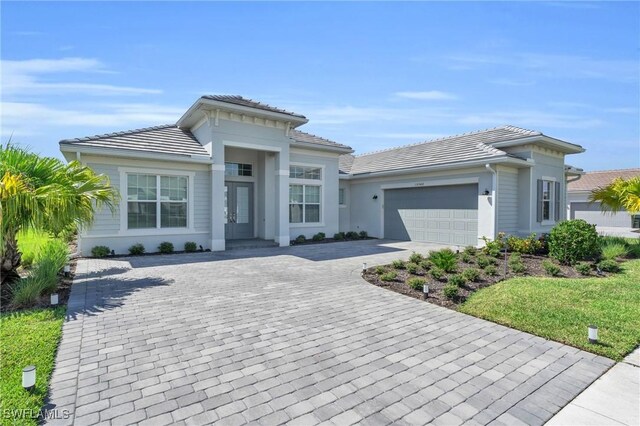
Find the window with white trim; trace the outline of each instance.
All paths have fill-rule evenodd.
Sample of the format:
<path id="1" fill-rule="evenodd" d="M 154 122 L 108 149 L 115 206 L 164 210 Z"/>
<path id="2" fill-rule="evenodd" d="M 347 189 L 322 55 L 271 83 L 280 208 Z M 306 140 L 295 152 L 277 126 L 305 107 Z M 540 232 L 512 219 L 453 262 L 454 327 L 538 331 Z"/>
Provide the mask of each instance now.
<path id="1" fill-rule="evenodd" d="M 295 184 L 291 184 L 289 194 L 289 219 L 290 223 L 320 223 L 321 193 L 321 186 L 315 185 Z"/>
<path id="2" fill-rule="evenodd" d="M 188 176 L 170 176 L 146 174 L 127 174 L 127 221 L 128 229 L 163 228 L 187 228 L 188 197 Z"/>
<path id="3" fill-rule="evenodd" d="M 289 177 L 292 179 L 298 179 L 321 180 L 322 178 L 321 167 L 291 165 L 290 168 L 290 173 Z"/>
<path id="4" fill-rule="evenodd" d="M 561 190 L 560 183 L 556 181 L 545 179 L 538 179 L 537 184 L 538 189 L 537 196 L 537 222 L 541 223 L 550 222 L 556 222 L 560 220 L 561 200 Z"/>
<path id="5" fill-rule="evenodd" d="M 542 182 L 542 220 L 545 221 L 551 220 L 552 198 L 552 193 L 551 195 L 552 190 L 553 182 L 544 180 Z"/>
<path id="6" fill-rule="evenodd" d="M 339 205 L 341 206 L 346 205 L 345 193 L 345 189 L 343 188 L 339 188 Z"/>

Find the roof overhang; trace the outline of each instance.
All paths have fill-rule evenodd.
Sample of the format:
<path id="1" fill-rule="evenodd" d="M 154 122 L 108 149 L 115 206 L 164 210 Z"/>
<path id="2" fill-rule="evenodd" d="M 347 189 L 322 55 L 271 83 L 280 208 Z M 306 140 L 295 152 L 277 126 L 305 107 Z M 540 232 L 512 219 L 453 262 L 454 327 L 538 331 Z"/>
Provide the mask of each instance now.
<path id="1" fill-rule="evenodd" d="M 165 161 L 207 164 L 211 164 L 212 160 L 210 157 L 197 155 L 180 155 L 147 151 L 126 149 L 110 148 L 102 148 L 86 146 L 82 146 L 75 144 L 62 142 L 60 145 L 60 150 L 68 161 L 76 160 L 66 154 L 88 154 L 124 158 L 148 159 Z"/>
<path id="2" fill-rule="evenodd" d="M 529 144 L 536 144 L 556 150 L 566 154 L 575 154 L 585 152 L 585 149 L 581 146 L 543 135 L 534 136 L 499 142 L 491 143 L 490 145 L 497 148 L 514 147 Z"/>
<path id="3" fill-rule="evenodd" d="M 495 156 L 466 161 L 445 163 L 431 166 L 422 166 L 376 172 L 371 172 L 343 175 L 338 176 L 341 179 L 363 179 L 373 177 L 378 177 L 411 174 L 451 169 L 456 169 L 474 167 L 483 167 L 487 164 L 506 164 L 521 168 L 524 167 L 533 167 L 536 163 L 531 159 L 522 159 L 507 155 L 502 156 Z"/>
<path id="4" fill-rule="evenodd" d="M 307 123 L 308 119 L 289 114 L 269 111 L 257 108 L 203 98 L 199 98 L 182 116 L 176 123 L 178 127 L 190 129 L 211 111 L 226 111 L 237 114 L 241 114 L 279 121 L 285 123 L 290 123 L 293 129 Z"/>
<path id="5" fill-rule="evenodd" d="M 340 155 L 354 153 L 353 149 L 344 147 L 332 146 L 317 143 L 309 142 L 301 142 L 291 139 L 290 146 L 296 148 L 316 150 L 324 151 L 329 152 L 333 152 Z"/>
<path id="6" fill-rule="evenodd" d="M 565 174 L 569 176 L 581 176 L 585 174 L 584 170 L 580 168 L 573 166 L 569 165 L 565 165 Z"/>

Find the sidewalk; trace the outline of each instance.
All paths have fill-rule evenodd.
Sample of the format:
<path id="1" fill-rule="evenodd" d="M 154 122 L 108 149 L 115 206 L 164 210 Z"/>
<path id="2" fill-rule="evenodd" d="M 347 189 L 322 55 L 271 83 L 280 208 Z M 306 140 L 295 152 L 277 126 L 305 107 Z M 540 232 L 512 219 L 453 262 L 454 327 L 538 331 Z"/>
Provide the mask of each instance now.
<path id="1" fill-rule="evenodd" d="M 592 425 L 623 425 L 636 426 L 640 424 L 640 346 L 622 361 L 614 366 L 554 416 L 547 424 L 562 426 L 579 425 L 583 426 Z"/>

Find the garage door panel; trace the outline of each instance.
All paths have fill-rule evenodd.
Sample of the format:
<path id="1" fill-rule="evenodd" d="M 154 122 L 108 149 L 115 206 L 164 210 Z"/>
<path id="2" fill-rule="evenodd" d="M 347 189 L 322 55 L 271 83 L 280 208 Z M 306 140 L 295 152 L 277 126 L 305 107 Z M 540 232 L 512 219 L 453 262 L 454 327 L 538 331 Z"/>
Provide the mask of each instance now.
<path id="1" fill-rule="evenodd" d="M 615 214 L 607 213 L 603 214 L 600 208 L 600 203 L 575 202 L 571 203 L 570 217 L 573 219 L 582 219 L 592 224 L 605 227 L 631 227 L 631 216 L 626 212 L 619 212 Z"/>
<path id="2" fill-rule="evenodd" d="M 460 245 L 477 245 L 477 217 L 478 189 L 476 184 L 421 188 L 411 188 L 385 191 L 385 203 L 384 234 L 386 238 L 405 240 L 421 241 Z"/>

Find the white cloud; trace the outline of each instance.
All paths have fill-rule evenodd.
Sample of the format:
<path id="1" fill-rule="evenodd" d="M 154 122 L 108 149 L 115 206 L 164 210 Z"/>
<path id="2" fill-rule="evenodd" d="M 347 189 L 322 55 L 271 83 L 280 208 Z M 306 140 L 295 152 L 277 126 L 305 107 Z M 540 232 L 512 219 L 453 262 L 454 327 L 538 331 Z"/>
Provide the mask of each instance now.
<path id="1" fill-rule="evenodd" d="M 457 99 L 456 95 L 447 92 L 432 90 L 434 91 L 412 91 L 396 92 L 395 96 L 402 98 L 408 99 L 421 100 L 450 100 Z"/>
<path id="2" fill-rule="evenodd" d="M 161 90 L 97 83 L 75 82 L 61 82 L 43 81 L 44 77 L 59 74 L 82 73 L 112 73 L 99 60 L 87 58 L 63 58 L 61 59 L 34 59 L 18 61 L 12 60 L 2 60 L 0 64 L 3 76 L 2 83 L 2 91 L 4 95 L 32 95 L 78 93 L 85 95 L 101 96 L 120 95 L 161 94 Z"/>

